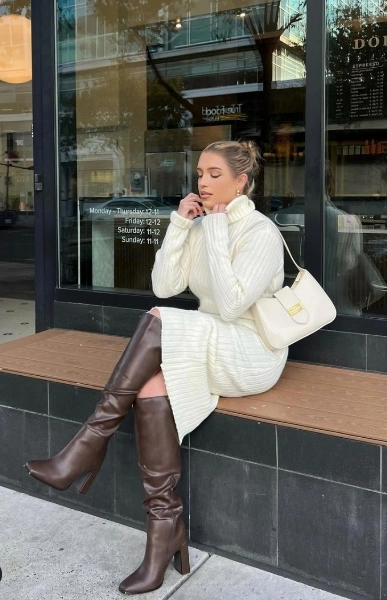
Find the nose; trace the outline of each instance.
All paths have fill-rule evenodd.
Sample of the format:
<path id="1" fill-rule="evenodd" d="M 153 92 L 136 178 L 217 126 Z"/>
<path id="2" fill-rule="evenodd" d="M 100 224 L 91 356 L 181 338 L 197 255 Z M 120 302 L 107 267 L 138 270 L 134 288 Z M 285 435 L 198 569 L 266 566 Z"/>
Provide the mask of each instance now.
<path id="1" fill-rule="evenodd" d="M 204 189 L 204 188 L 208 187 L 208 182 L 209 180 L 208 175 L 204 174 L 203 174 L 200 180 L 200 189 Z"/>

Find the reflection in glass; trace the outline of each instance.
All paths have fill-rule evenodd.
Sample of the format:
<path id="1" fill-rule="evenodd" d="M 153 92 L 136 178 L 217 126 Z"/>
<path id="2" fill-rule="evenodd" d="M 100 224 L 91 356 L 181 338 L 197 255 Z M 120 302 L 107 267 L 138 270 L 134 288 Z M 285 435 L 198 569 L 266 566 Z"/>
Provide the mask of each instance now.
<path id="1" fill-rule="evenodd" d="M 328 0 L 327 113 L 327 151 L 329 175 L 327 190 L 330 199 L 326 217 L 326 288 L 342 314 L 370 316 L 387 313 L 387 138 L 385 134 L 387 121 L 385 56 L 387 35 L 387 23 L 385 13 L 385 3 L 378 0 Z"/>
<path id="2" fill-rule="evenodd" d="M 25 335 L 33 332 L 34 328 L 33 306 L 35 277 L 34 272 L 34 216 L 33 171 L 31 40 L 30 2 L 26 0 L 13 0 L 0 2 L 0 295 L 4 313 L 2 320 L 4 335 L 13 335 L 0 341 L 9 341 L 24 334 L 20 327 L 20 322 L 25 322 Z M 10 323 L 16 315 L 20 315 L 16 323 Z M 19 326 L 17 333 L 12 327 Z"/>
<path id="3" fill-rule="evenodd" d="M 60 184 L 61 286 L 116 289 L 151 292 L 150 275 L 155 253 L 160 246 L 172 211 L 188 192 L 197 191 L 196 166 L 201 150 L 211 142 L 221 139 L 253 139 L 260 145 L 264 161 L 254 197 L 258 209 L 273 216 L 276 211 L 290 206 L 304 195 L 305 2 L 300 0 L 261 0 L 253 4 L 241 4 L 241 0 L 220 0 L 204 4 L 198 1 L 161 3 L 149 0 L 139 3 L 134 0 L 58 0 L 59 161 Z"/>

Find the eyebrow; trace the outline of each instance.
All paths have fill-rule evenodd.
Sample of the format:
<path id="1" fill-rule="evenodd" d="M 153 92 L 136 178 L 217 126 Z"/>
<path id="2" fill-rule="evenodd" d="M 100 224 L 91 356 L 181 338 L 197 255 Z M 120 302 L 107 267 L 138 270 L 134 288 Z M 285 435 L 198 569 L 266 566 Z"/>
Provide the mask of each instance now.
<path id="1" fill-rule="evenodd" d="M 217 170 L 221 171 L 223 170 L 219 167 L 215 167 L 215 166 L 213 167 L 209 167 L 208 170 Z M 202 169 L 201 168 L 197 168 L 197 171 L 202 171 Z"/>

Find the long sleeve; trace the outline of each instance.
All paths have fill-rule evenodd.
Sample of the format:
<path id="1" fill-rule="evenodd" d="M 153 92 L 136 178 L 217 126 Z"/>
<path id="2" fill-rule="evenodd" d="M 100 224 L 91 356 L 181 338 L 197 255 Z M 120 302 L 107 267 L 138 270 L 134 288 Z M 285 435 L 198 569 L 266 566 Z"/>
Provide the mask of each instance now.
<path id="1" fill-rule="evenodd" d="M 212 292 L 221 317 L 225 321 L 231 321 L 242 315 L 265 291 L 274 277 L 283 267 L 283 244 L 270 223 L 258 223 L 243 235 L 238 243 L 237 250 L 232 260 L 229 247 L 229 227 L 227 215 L 223 213 L 215 213 L 207 216 L 203 221 L 207 254 L 211 278 Z"/>
<path id="2" fill-rule="evenodd" d="M 167 229 L 161 248 L 156 254 L 155 261 L 152 272 L 152 285 L 155 295 L 160 298 L 167 298 L 178 294 L 182 292 L 187 288 L 191 262 L 189 246 L 187 240 L 189 232 L 194 222 L 181 216 L 175 211 L 171 213 L 171 221 Z"/>

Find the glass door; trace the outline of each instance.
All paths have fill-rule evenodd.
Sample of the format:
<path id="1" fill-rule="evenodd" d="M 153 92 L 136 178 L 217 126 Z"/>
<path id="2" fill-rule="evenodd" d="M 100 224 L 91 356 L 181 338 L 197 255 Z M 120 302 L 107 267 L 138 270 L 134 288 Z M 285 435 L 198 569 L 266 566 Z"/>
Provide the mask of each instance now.
<path id="1" fill-rule="evenodd" d="M 4 0 L 0 5 L 0 344 L 35 332 L 34 285 L 34 226 L 32 100 L 31 37 L 30 4 L 28 0 Z"/>

